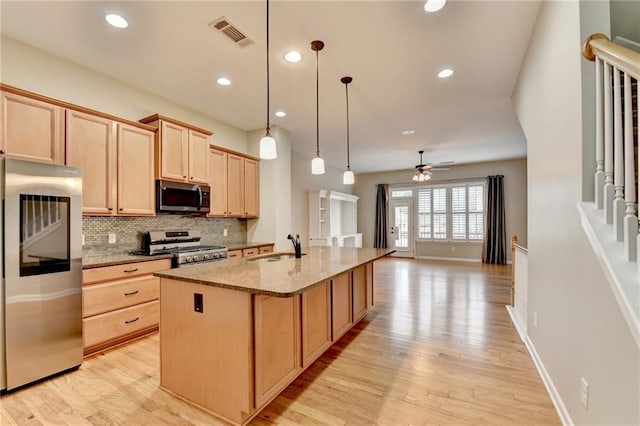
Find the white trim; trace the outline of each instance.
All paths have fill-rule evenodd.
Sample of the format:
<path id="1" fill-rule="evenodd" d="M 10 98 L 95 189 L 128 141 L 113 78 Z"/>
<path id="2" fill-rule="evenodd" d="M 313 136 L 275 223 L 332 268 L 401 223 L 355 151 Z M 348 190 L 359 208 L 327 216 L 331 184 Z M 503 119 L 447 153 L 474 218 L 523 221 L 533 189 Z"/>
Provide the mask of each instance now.
<path id="1" fill-rule="evenodd" d="M 414 258 L 421 260 L 438 260 L 455 261 L 466 262 L 477 263 L 481 263 L 482 259 L 467 258 L 451 257 L 426 256 L 417 256 Z"/>
<path id="2" fill-rule="evenodd" d="M 506 305 L 505 307 L 519 335 L 520 339 L 525 343 L 526 335 L 522 326 L 517 320 L 514 309 L 511 305 Z"/>
<path id="3" fill-rule="evenodd" d="M 604 222 L 602 210 L 598 210 L 594 203 L 581 202 L 576 205 L 581 217 L 581 223 L 588 240 L 603 270 L 615 298 L 638 348 L 640 348 L 640 284 L 638 277 L 637 262 L 629 262 L 624 259 L 622 242 L 616 242 L 611 227 Z M 636 301 L 633 305 L 630 301 Z"/>
<path id="4" fill-rule="evenodd" d="M 515 312 L 512 306 L 506 305 L 505 307 L 521 339 L 525 345 L 533 361 L 546 389 L 559 417 L 563 425 L 569 426 L 573 426 L 574 424 L 565 405 L 550 376 L 546 370 L 531 341 L 524 331 L 522 327 L 519 323 L 516 318 Z"/>
<path id="5" fill-rule="evenodd" d="M 563 425 L 568 426 L 573 426 L 574 424 L 566 407 L 563 402 L 561 397 L 554 384 L 535 348 L 529 337 L 525 335 L 524 343 L 527 348 L 544 384 L 546 389 Z"/>

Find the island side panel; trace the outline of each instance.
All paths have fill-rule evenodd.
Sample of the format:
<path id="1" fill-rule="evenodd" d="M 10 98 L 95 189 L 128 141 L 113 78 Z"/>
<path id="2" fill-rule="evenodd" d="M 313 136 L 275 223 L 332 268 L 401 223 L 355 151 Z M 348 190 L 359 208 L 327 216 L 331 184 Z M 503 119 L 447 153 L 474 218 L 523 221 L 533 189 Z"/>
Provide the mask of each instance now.
<path id="1" fill-rule="evenodd" d="M 236 424 L 241 424 L 253 411 L 252 391 L 253 387 L 252 302 L 250 293 L 191 283 L 162 277 L 160 285 L 160 326 L 161 386 L 186 399 Z M 194 311 L 194 294 L 202 294 L 202 312 Z"/>
<path id="2" fill-rule="evenodd" d="M 331 290 L 329 281 L 326 281 L 321 284 L 306 291 L 301 295 L 302 305 L 302 355 L 303 369 L 312 363 L 330 347 L 332 343 L 331 334 Z"/>
<path id="3" fill-rule="evenodd" d="M 367 308 L 370 309 L 374 306 L 374 264 L 376 262 L 369 262 L 365 265 L 366 269 L 367 291 Z"/>

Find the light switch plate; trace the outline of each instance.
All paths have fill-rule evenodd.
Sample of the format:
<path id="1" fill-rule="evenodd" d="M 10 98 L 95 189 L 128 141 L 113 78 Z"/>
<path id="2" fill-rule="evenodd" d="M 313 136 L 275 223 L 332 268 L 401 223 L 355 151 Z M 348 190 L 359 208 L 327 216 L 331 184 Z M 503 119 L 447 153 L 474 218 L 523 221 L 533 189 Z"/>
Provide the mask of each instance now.
<path id="1" fill-rule="evenodd" d="M 116 242 L 116 234 L 114 233 L 109 233 L 108 236 L 108 243 L 111 244 L 115 244 Z"/>

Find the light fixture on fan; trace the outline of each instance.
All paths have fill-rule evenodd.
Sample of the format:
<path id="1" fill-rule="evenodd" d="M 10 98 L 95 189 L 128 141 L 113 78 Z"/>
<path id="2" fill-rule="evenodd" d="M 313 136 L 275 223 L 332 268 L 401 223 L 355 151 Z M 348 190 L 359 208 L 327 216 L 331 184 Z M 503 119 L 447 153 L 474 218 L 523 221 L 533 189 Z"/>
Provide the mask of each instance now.
<path id="1" fill-rule="evenodd" d="M 427 181 L 431 179 L 431 166 L 423 163 L 422 154 L 423 156 L 424 150 L 417 151 L 420 155 L 420 164 L 415 166 L 415 173 L 411 180 L 418 182 L 422 182 Z"/>
<path id="2" fill-rule="evenodd" d="M 354 174 L 350 167 L 350 143 L 349 138 L 350 134 L 349 129 L 349 107 L 348 88 L 348 84 L 352 82 L 352 77 L 346 76 L 341 78 L 341 83 L 345 84 L 346 102 L 346 107 L 347 139 L 346 137 L 347 145 L 347 169 L 343 175 L 343 184 L 348 185 L 354 184 L 355 179 Z"/>
<path id="3" fill-rule="evenodd" d="M 265 136 L 260 139 L 260 159 L 273 159 L 277 158 L 277 146 L 276 141 L 270 133 L 270 72 L 269 59 L 270 55 L 269 50 L 269 0 L 266 0 L 266 42 L 267 64 L 267 119 L 266 132 Z"/>
<path id="4" fill-rule="evenodd" d="M 325 173 L 325 169 L 324 160 L 320 157 L 319 140 L 319 79 L 318 52 L 323 49 L 324 45 L 322 41 L 316 40 L 311 42 L 311 50 L 316 51 L 316 119 L 317 123 L 316 134 L 316 157 L 312 161 L 311 166 L 312 170 L 312 174 L 318 175 Z"/>

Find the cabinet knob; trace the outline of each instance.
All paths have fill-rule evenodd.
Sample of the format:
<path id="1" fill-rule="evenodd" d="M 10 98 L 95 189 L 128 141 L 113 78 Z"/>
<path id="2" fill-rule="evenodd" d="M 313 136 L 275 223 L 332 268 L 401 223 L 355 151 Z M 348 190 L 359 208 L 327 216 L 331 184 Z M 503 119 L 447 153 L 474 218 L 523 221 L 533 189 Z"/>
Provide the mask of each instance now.
<path id="1" fill-rule="evenodd" d="M 0 150 L 0 154 L 5 154 L 5 150 L 1 149 Z"/>
<path id="2" fill-rule="evenodd" d="M 108 210 L 109 211 L 113 211 L 113 208 L 109 207 Z"/>
<path id="3" fill-rule="evenodd" d="M 195 178 L 192 176 L 189 178 L 193 180 Z"/>
<path id="4" fill-rule="evenodd" d="M 119 211 L 123 211 L 123 208 L 119 208 Z"/>
<path id="5" fill-rule="evenodd" d="M 183 178 L 187 178 L 187 176 L 185 175 L 183 175 Z"/>

